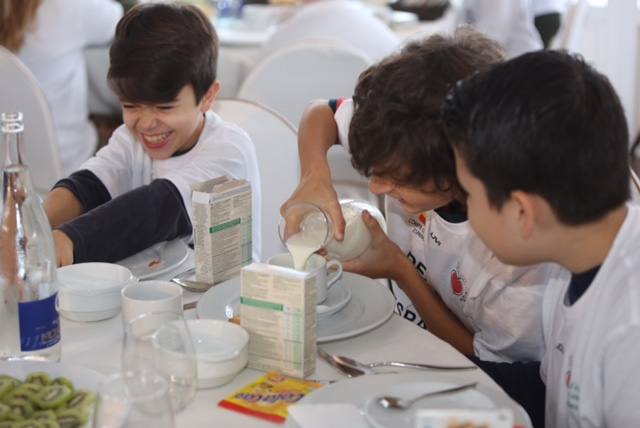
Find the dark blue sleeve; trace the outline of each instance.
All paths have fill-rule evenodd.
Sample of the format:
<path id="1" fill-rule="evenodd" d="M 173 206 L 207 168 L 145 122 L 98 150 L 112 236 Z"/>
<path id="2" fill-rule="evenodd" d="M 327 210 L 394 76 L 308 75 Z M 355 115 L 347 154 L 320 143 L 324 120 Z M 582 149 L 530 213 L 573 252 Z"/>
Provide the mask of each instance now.
<path id="1" fill-rule="evenodd" d="M 546 388 L 540 376 L 540 362 L 526 362 L 502 363 L 483 361 L 471 356 L 471 360 L 475 363 L 493 379 L 497 384 L 501 386 L 510 397 L 521 405 L 526 410 L 530 417 L 534 428 L 543 428 L 545 419 L 545 408 Z"/>
<path id="2" fill-rule="evenodd" d="M 158 179 L 147 185 L 139 187 L 109 201 L 91 210 L 58 228 L 70 237 L 74 244 L 74 263 L 95 261 L 114 262 L 145 249 L 156 243 L 191 234 L 192 226 L 180 193 L 173 183 L 165 179 Z"/>
<path id="3" fill-rule="evenodd" d="M 57 182 L 53 188 L 65 188 L 72 192 L 81 203 L 85 212 L 89 211 L 111 200 L 110 194 L 100 179 L 92 172 L 88 170 L 81 170 L 73 173 L 68 177 Z"/>

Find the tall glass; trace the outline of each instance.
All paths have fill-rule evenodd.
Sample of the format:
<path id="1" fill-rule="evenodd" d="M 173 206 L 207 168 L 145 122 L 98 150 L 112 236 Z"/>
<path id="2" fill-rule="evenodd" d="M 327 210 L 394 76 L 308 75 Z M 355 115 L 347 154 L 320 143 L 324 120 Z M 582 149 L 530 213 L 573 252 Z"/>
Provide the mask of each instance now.
<path id="1" fill-rule="evenodd" d="M 174 415 L 171 409 L 168 392 L 169 388 L 167 381 L 162 377 L 150 371 L 127 372 L 107 378 L 100 386 L 98 392 L 98 398 L 95 410 L 93 428 L 175 428 Z"/>

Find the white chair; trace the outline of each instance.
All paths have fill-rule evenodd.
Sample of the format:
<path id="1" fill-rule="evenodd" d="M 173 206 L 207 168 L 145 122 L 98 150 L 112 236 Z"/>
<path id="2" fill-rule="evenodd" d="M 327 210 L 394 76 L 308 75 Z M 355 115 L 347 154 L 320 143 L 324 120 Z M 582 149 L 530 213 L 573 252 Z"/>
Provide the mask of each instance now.
<path id="1" fill-rule="evenodd" d="M 282 114 L 294 124 L 298 124 L 304 109 L 310 101 L 320 98 L 336 98 L 342 96 L 351 97 L 359 75 L 372 63 L 364 54 L 356 50 L 318 41 L 295 44 L 277 51 L 260 62 L 250 71 L 238 91 L 238 98 L 246 99 L 260 103 Z"/>
<path id="2" fill-rule="evenodd" d="M 258 102 L 281 113 L 293 123 L 298 124 L 305 108 L 311 100 L 325 98 L 350 97 L 353 93 L 359 74 L 372 64 L 368 57 L 355 49 L 337 46 L 330 43 L 317 41 L 296 44 L 278 51 L 261 61 L 249 74 L 238 91 L 238 97 Z M 368 180 L 353 169 L 349 154 L 337 147 L 329 151 L 328 158 L 332 173 L 333 183 L 339 197 L 366 200 L 381 208 L 380 199 L 368 191 Z"/>
<path id="3" fill-rule="evenodd" d="M 19 111 L 23 113 L 25 129 L 22 151 L 25 164 L 29 167 L 36 191 L 42 195 L 47 193 L 56 181 L 63 177 L 63 170 L 59 155 L 54 126 L 47 101 L 37 81 L 28 68 L 14 55 L 4 48 L 0 47 L 0 112 L 14 112 Z M 0 160 L 4 166 L 6 149 L 3 143 L 0 149 Z"/>
<path id="4" fill-rule="evenodd" d="M 261 213 L 262 221 L 262 243 L 261 254 L 264 259 L 285 250 L 278 236 L 277 228 L 280 217 L 280 207 L 289 197 L 297 186 L 300 177 L 297 144 L 297 132 L 294 126 L 285 118 L 279 114 L 257 103 L 249 101 L 236 99 L 217 99 L 212 109 L 226 121 L 237 124 L 248 133 L 255 145 L 261 182 L 262 209 Z"/>

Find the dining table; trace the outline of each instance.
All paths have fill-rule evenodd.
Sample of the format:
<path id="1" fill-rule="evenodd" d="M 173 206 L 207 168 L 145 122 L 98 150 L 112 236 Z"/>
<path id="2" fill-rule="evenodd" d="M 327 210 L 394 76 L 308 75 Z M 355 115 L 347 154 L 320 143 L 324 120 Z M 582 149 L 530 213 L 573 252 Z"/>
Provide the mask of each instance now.
<path id="1" fill-rule="evenodd" d="M 397 360 L 442 365 L 470 366 L 472 362 L 450 345 L 424 329 L 394 314 L 380 326 L 363 334 L 322 344 L 322 349 L 330 353 L 344 355 L 363 361 Z M 61 318 L 61 362 L 67 366 L 87 368 L 106 376 L 118 373 L 120 368 L 123 334 L 123 318 L 119 315 L 109 319 L 95 322 L 78 322 Z M 271 422 L 218 407 L 219 402 L 240 388 L 254 381 L 266 373 L 246 367 L 229 383 L 215 388 L 198 390 L 193 401 L 183 410 L 176 415 L 176 427 L 191 427 L 260 428 L 279 426 Z M 515 402 L 481 369 L 447 371 L 447 377 L 459 383 L 476 382 L 483 387 L 490 388 L 515 415 L 516 427 L 530 427 L 531 423 L 522 408 Z M 348 382 L 352 381 L 318 357 L 315 372 L 307 378 L 336 386 L 338 382 Z M 178 267 L 153 279 L 168 280 L 194 266 L 193 250 L 189 250 L 188 259 Z M 204 294 L 184 290 L 183 297 L 184 304 L 190 307 Z M 197 318 L 196 310 L 188 309 L 183 313 L 186 319 Z M 441 377 L 441 371 L 423 371 Z M 396 369 L 410 374 L 412 369 Z M 363 404 L 367 396 L 357 397 Z M 385 376 L 376 374 L 367 374 L 363 376 Z"/>

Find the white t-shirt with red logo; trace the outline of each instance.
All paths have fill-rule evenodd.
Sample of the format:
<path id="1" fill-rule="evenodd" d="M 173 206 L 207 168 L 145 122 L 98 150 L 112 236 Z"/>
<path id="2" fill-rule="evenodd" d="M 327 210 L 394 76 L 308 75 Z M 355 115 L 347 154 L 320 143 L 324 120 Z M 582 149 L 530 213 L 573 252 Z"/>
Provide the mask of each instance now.
<path id="1" fill-rule="evenodd" d="M 640 360 L 640 207 L 629 205 L 627 216 L 607 257 L 587 290 L 572 306 L 567 305 L 568 280 L 560 278 L 551 282 L 545 293 L 543 307 L 543 321 L 546 350 L 541 367 L 541 375 L 546 385 L 546 427 L 582 428 L 589 427 L 635 427 L 640 425 L 640 407 L 637 402 L 640 395 L 640 372 L 637 367 Z"/>
<path id="2" fill-rule="evenodd" d="M 414 216 L 408 215 L 394 199 L 388 198 L 386 217 L 388 235 L 408 256 L 420 274 L 438 293 L 447 306 L 474 334 L 474 349 L 476 356 L 483 360 L 503 362 L 522 361 L 540 361 L 542 354 L 542 300 L 545 284 L 565 271 L 557 265 L 547 264 L 523 268 L 518 268 L 502 264 L 482 242 L 472 230 L 468 221 L 452 223 L 446 221 L 433 211 Z M 428 329 L 410 300 L 397 285 L 393 283 L 392 290 L 396 298 L 396 312 L 406 319 Z M 335 115 L 340 143 L 348 149 L 348 128 L 353 112 L 353 104 L 349 100 L 341 103 Z"/>

